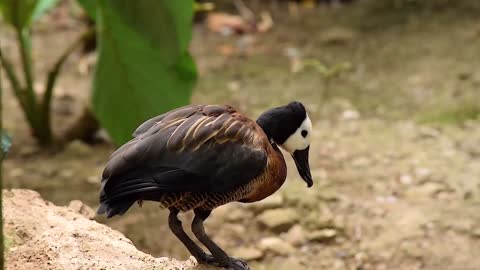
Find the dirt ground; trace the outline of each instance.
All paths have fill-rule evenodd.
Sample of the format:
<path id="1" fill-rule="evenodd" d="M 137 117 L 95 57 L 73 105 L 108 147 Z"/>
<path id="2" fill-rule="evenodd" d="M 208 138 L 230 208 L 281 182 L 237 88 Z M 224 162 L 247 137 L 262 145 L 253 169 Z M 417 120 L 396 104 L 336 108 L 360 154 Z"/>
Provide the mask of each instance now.
<path id="1" fill-rule="evenodd" d="M 480 73 L 479 69 L 480 41 L 480 2 L 472 1 L 428 1 L 424 4 L 404 4 L 396 7 L 365 1 L 336 8 L 325 6 L 313 9 L 300 9 L 297 15 L 289 13 L 284 5 L 263 7 L 271 13 L 275 23 L 271 31 L 261 34 L 225 37 L 211 32 L 202 24 L 195 26 L 192 49 L 201 75 L 192 102 L 232 104 L 253 118 L 269 107 L 295 100 L 305 102 L 315 125 L 310 159 L 315 186 L 307 190 L 289 159 L 289 177 L 286 184 L 273 199 L 257 206 L 234 204 L 219 208 L 206 223 L 207 231 L 231 254 L 251 258 L 252 269 L 404 269 L 467 270 L 480 269 L 480 162 Z M 57 152 L 38 149 L 30 137 L 25 121 L 8 88 L 2 100 L 5 109 L 4 120 L 7 131 L 13 136 L 13 146 L 5 164 L 5 188 L 27 188 L 39 191 L 44 198 L 61 206 L 78 199 L 96 208 L 101 170 L 114 147 L 108 144 L 92 145 L 74 142 Z M 155 256 L 171 256 L 181 259 L 189 258 L 187 252 L 168 230 L 165 211 L 152 204 L 145 204 L 143 208 L 136 206 L 125 216 L 111 220 L 97 219 L 126 234 L 138 248 Z M 34 53 L 38 81 L 43 82 L 46 68 L 82 27 L 69 3 L 65 3 L 35 26 Z M 93 56 L 76 54 L 68 62 L 56 90 L 54 105 L 55 127 L 57 134 L 66 128 L 88 101 L 91 70 L 85 67 Z M 328 66 L 347 61 L 353 67 L 328 81 L 311 65 L 292 73 L 296 62 L 321 62 Z M 14 56 L 15 44 L 11 33 L 2 27 L 0 31 L 1 46 L 9 56 Z M 281 226 L 267 223 L 265 216 L 280 220 Z"/>

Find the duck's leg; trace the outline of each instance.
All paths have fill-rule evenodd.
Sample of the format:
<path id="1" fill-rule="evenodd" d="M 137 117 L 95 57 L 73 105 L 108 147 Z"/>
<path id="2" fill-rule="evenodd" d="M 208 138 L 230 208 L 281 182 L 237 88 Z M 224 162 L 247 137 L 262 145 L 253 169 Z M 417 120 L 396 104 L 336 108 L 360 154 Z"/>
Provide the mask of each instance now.
<path id="1" fill-rule="evenodd" d="M 198 239 L 212 254 L 218 264 L 223 267 L 234 270 L 248 270 L 250 269 L 245 261 L 229 257 L 226 253 L 207 236 L 204 229 L 203 223 L 210 214 L 212 212 L 210 211 L 196 209 L 194 210 L 195 216 L 192 223 L 192 231 Z"/>
<path id="2" fill-rule="evenodd" d="M 174 234 L 185 246 L 189 251 L 196 259 L 200 263 L 205 263 L 210 264 L 216 261 L 212 255 L 206 253 L 187 235 L 183 229 L 181 221 L 177 217 L 179 211 L 174 208 L 169 208 L 170 212 L 168 221 L 169 227 Z"/>

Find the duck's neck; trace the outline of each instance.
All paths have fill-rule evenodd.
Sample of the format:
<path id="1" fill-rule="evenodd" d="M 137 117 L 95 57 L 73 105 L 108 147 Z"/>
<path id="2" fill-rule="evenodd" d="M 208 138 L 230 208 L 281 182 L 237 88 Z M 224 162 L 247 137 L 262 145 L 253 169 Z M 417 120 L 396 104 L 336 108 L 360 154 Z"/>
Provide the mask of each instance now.
<path id="1" fill-rule="evenodd" d="M 240 202 L 252 202 L 261 200 L 269 196 L 278 190 L 282 186 L 286 179 L 287 171 L 286 163 L 282 154 L 278 146 L 274 143 L 267 148 L 267 154 L 268 158 L 267 165 L 263 173 L 256 178 L 253 182 L 251 192 Z"/>

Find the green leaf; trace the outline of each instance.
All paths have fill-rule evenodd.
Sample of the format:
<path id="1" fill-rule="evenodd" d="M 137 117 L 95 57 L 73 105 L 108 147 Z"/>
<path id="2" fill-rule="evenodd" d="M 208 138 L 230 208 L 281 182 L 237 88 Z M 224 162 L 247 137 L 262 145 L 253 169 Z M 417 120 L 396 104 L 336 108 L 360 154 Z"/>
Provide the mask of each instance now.
<path id="1" fill-rule="evenodd" d="M 91 19 L 95 21 L 96 20 L 97 12 L 97 0 L 78 0 L 78 2 L 83 8 L 87 14 Z"/>
<path id="2" fill-rule="evenodd" d="M 8 152 L 11 146 L 12 142 L 11 143 L 11 138 L 6 132 L 2 131 L 1 132 L 1 150 L 4 156 L 7 152 Z"/>
<path id="3" fill-rule="evenodd" d="M 45 12 L 51 8 L 56 4 L 57 0 L 0 0 L 0 12 L 5 21 L 20 30 L 30 27 L 31 23 L 35 20 L 41 17 Z"/>
<path id="4" fill-rule="evenodd" d="M 57 0 L 39 0 L 33 12 L 32 19 L 33 17 L 33 21 L 37 20 L 38 19 L 46 12 L 55 6 L 57 2 Z"/>
<path id="5" fill-rule="evenodd" d="M 149 118 L 182 105 L 189 103 L 193 86 L 196 80 L 196 68 L 192 58 L 188 52 L 188 44 L 191 38 L 191 26 L 193 14 L 193 1 L 149 0 L 105 0 L 99 2 L 99 32 L 100 40 L 99 55 L 94 82 L 93 105 L 94 112 L 102 125 L 109 133 L 115 143 L 121 144 L 131 139 L 131 135 L 138 125 Z"/>

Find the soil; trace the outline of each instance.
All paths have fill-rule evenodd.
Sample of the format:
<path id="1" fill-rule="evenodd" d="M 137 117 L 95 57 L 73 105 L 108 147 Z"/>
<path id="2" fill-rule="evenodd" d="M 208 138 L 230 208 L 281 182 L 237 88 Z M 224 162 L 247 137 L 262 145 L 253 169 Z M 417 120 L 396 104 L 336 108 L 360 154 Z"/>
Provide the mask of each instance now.
<path id="1" fill-rule="evenodd" d="M 76 270 L 87 270 L 91 269 L 116 270 L 147 269 L 178 270 L 182 269 L 197 270 L 217 270 L 220 268 L 198 265 L 193 257 L 187 261 L 182 262 L 169 258 L 154 258 L 137 250 L 125 236 L 109 227 L 91 220 L 94 211 L 79 201 L 74 201 L 67 207 L 59 207 L 42 199 L 38 193 L 30 190 L 13 189 L 3 192 L 5 200 L 5 231 L 9 238 L 8 252 L 6 258 L 8 270 L 23 270 L 38 269 L 61 270 L 69 269 Z"/>
<path id="2" fill-rule="evenodd" d="M 397 6 L 361 1 L 339 7 L 322 6 L 312 9 L 300 8 L 297 15 L 288 12 L 286 5 L 264 6 L 272 15 L 275 24 L 268 33 L 225 36 L 210 32 L 202 23 L 195 26 L 192 50 L 201 74 L 191 102 L 198 103 L 228 103 L 254 118 L 267 108 L 295 100 L 305 102 L 315 126 L 310 158 L 315 184 L 310 190 L 301 181 L 289 157 L 289 174 L 286 185 L 278 193 L 280 203 L 273 203 L 264 209 L 249 205 L 233 204 L 218 208 L 206 223 L 208 233 L 232 255 L 249 253 L 252 269 L 404 269 L 467 270 L 480 269 L 480 177 L 480 122 L 477 114 L 465 113 L 465 108 L 478 108 L 480 77 L 478 56 L 480 52 L 480 26 L 477 15 L 480 10 L 479 1 L 406 1 L 414 3 Z M 93 145 L 74 142 L 57 151 L 42 150 L 36 146 L 11 91 L 7 87 L 3 99 L 5 128 L 13 137 L 13 146 L 4 165 L 5 188 L 26 188 L 35 190 L 57 205 L 66 205 L 72 200 L 80 200 L 93 208 L 98 205 L 98 193 L 101 171 L 114 147 L 108 143 Z M 189 254 L 168 230 L 165 212 L 152 203 L 145 203 L 143 208 L 133 207 L 125 216 L 108 220 L 96 217 L 101 222 L 121 231 L 141 250 L 152 255 L 187 259 Z M 72 4 L 65 0 L 61 6 L 36 24 L 34 44 L 35 69 L 39 83 L 43 82 L 47 68 L 83 27 Z M 88 100 L 92 69 L 85 68 L 94 56 L 77 53 L 68 60 L 55 93 L 54 108 L 55 133 L 59 134 L 80 114 Z M 296 210 L 301 218 L 290 224 L 269 228 L 259 220 L 268 208 Z M 332 66 L 346 61 L 352 67 L 327 80 L 312 64 L 299 69 L 294 65 L 306 62 Z M 12 32 L 2 27 L 0 32 L 1 48 L 18 64 Z M 185 223 L 192 218 L 187 213 Z"/>

